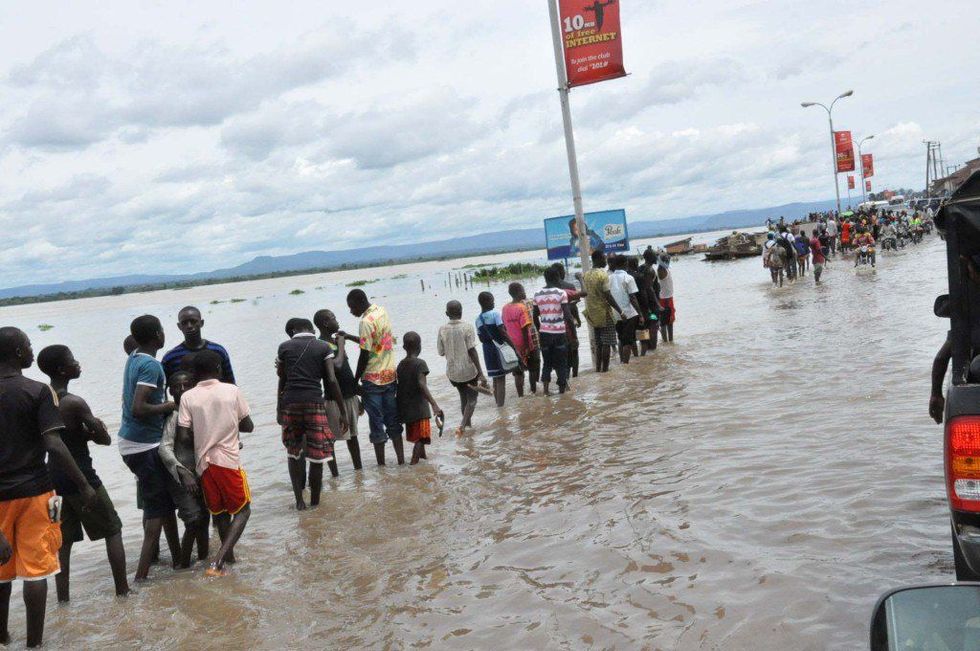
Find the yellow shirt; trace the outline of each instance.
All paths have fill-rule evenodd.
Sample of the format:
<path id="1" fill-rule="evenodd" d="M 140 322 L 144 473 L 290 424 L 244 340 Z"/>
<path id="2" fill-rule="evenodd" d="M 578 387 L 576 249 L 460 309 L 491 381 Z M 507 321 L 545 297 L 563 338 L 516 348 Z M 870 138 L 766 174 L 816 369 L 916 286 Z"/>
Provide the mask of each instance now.
<path id="1" fill-rule="evenodd" d="M 388 315 L 383 307 L 376 305 L 371 305 L 361 317 L 359 330 L 360 344 L 361 349 L 368 351 L 370 355 L 362 380 L 377 385 L 387 385 L 396 381 L 396 368 L 394 352 L 394 340 Z"/>

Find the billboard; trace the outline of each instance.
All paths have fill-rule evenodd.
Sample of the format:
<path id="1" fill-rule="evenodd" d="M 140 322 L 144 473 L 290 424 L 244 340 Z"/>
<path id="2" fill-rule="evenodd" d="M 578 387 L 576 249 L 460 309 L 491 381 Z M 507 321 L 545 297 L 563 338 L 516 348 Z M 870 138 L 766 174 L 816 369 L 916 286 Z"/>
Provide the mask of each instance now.
<path id="1" fill-rule="evenodd" d="M 625 76 L 620 28 L 619 0 L 594 0 L 588 4 L 589 0 L 559 0 L 559 18 L 569 87 L 585 85 Z"/>
<path id="2" fill-rule="evenodd" d="M 585 213 L 584 218 L 591 249 L 609 252 L 626 251 L 630 249 L 625 209 L 598 212 Z M 544 220 L 548 260 L 573 258 L 579 256 L 579 239 L 574 216 L 568 215 Z"/>
<path id="3" fill-rule="evenodd" d="M 862 162 L 863 178 L 869 178 L 874 176 L 874 169 L 873 154 L 862 154 Z"/>
<path id="4" fill-rule="evenodd" d="M 855 161 L 851 131 L 835 131 L 834 135 L 837 169 L 837 173 L 855 171 Z"/>
<path id="5" fill-rule="evenodd" d="M 856 189 L 855 188 L 855 177 L 852 175 L 848 175 L 847 178 L 847 182 L 848 190 Z"/>
<path id="6" fill-rule="evenodd" d="M 866 192 L 871 192 L 872 188 L 872 185 L 870 179 L 866 179 L 868 180 L 865 180 L 865 188 Z"/>

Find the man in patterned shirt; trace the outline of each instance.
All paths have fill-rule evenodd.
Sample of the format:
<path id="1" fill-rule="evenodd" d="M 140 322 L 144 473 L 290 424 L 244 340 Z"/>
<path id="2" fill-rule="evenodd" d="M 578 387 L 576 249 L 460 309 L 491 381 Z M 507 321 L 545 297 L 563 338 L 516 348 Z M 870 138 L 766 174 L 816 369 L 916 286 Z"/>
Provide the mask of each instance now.
<path id="1" fill-rule="evenodd" d="M 542 358 L 542 372 L 541 376 L 544 394 L 549 395 L 552 368 L 556 371 L 559 393 L 565 393 L 568 381 L 568 361 L 566 331 L 566 322 L 573 322 L 567 294 L 560 286 L 561 279 L 559 271 L 554 267 L 550 267 L 544 272 L 545 287 L 534 295 L 534 317 L 539 329 Z"/>
<path id="2" fill-rule="evenodd" d="M 369 418 L 371 441 L 374 445 L 378 465 L 385 465 L 385 443 L 391 439 L 399 466 L 405 463 L 402 434 L 403 429 L 398 417 L 397 398 L 396 366 L 394 352 L 394 339 L 387 311 L 382 307 L 371 303 L 363 290 L 355 289 L 347 295 L 347 304 L 353 316 L 360 318 L 359 334 L 360 350 L 355 377 L 355 381 L 360 381 L 364 408 Z"/>

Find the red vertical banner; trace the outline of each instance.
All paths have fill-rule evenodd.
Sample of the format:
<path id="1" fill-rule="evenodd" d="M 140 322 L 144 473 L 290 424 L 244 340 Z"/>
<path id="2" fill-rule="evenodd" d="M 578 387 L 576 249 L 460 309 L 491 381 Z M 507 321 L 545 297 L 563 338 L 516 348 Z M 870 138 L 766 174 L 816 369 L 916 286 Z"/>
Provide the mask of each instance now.
<path id="1" fill-rule="evenodd" d="M 837 169 L 837 173 L 855 171 L 855 161 L 851 131 L 835 131 L 834 135 Z"/>
<path id="2" fill-rule="evenodd" d="M 620 28 L 619 0 L 594 0 L 588 5 L 589 0 L 559 0 L 560 25 L 565 57 L 565 65 L 570 88 L 625 76 Z"/>
<path id="3" fill-rule="evenodd" d="M 847 181 L 848 189 L 851 190 L 855 189 L 855 178 L 852 174 L 847 176 Z"/>
<path id="4" fill-rule="evenodd" d="M 871 192 L 872 186 L 870 179 L 866 180 L 865 181 L 865 189 L 867 192 Z"/>
<path id="5" fill-rule="evenodd" d="M 863 178 L 869 178 L 874 176 L 874 169 L 873 154 L 862 154 L 862 162 Z"/>

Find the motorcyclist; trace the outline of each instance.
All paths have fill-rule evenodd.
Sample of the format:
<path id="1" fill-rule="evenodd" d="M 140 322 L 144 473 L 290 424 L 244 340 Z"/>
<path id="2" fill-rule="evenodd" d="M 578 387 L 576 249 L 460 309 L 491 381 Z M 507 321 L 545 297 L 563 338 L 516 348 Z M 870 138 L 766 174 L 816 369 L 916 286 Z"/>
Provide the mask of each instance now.
<path id="1" fill-rule="evenodd" d="M 871 233 L 865 227 L 859 227 L 858 233 L 854 243 L 858 253 L 855 260 L 855 267 L 857 267 L 862 257 L 869 261 L 872 267 L 875 267 L 876 261 L 874 246 L 875 242 Z"/>
<path id="2" fill-rule="evenodd" d="M 895 249 L 897 248 L 897 231 L 893 220 L 888 219 L 882 228 L 881 233 L 881 239 L 883 248 L 889 248 L 889 242 L 890 244 L 890 248 Z"/>

